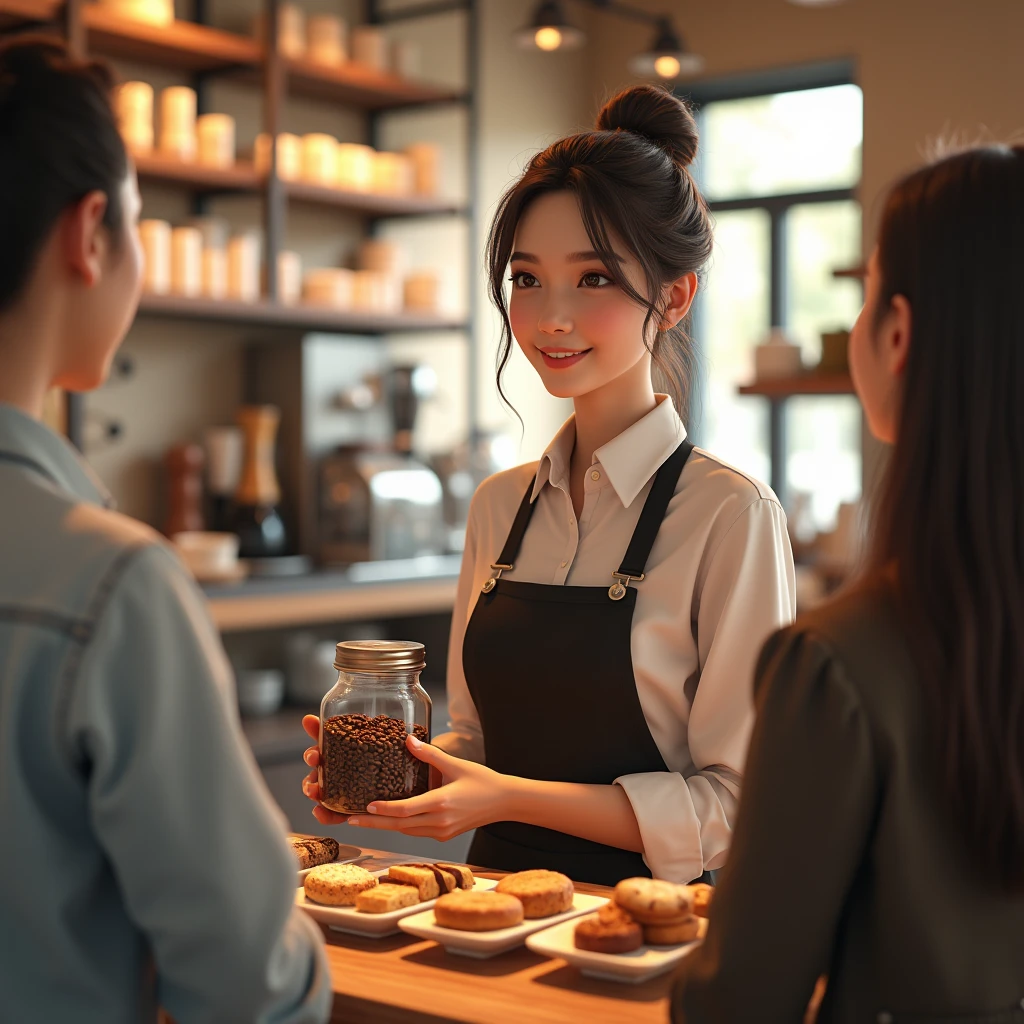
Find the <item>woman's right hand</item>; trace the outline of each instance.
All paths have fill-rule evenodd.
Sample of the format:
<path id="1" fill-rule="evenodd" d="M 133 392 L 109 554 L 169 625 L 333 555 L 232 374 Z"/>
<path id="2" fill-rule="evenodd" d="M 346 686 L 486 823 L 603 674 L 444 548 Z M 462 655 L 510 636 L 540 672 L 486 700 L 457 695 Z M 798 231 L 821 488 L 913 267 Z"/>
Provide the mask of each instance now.
<path id="1" fill-rule="evenodd" d="M 334 825 L 347 823 L 347 815 L 328 810 L 319 803 L 320 798 L 318 769 L 319 761 L 320 718 L 315 715 L 305 715 L 302 721 L 303 728 L 317 744 L 304 750 L 303 760 L 313 770 L 302 780 L 302 789 L 305 796 L 316 803 L 312 814 L 322 825 Z"/>

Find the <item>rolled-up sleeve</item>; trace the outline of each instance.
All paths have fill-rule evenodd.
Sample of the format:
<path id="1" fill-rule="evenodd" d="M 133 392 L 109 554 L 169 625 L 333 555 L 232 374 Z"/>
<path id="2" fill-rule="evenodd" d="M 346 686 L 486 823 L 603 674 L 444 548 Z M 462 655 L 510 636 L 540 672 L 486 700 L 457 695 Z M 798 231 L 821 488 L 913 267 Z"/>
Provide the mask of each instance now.
<path id="1" fill-rule="evenodd" d="M 644 844 L 644 861 L 656 877 L 685 883 L 726 863 L 753 721 L 753 677 L 758 654 L 767 636 L 792 622 L 795 615 L 795 572 L 784 512 L 776 500 L 764 497 L 747 505 L 726 530 L 711 555 L 699 592 L 696 613 L 696 634 L 700 669 L 689 710 L 687 733 L 690 765 L 681 772 L 642 773 L 615 779 L 628 795 Z M 684 621 L 678 628 L 691 630 L 691 621 Z"/>
<path id="2" fill-rule="evenodd" d="M 468 622 L 479 592 L 477 559 L 478 553 L 476 516 L 478 491 L 471 506 L 451 626 L 447 667 L 448 731 L 434 738 L 433 744 L 455 756 L 480 763 L 485 762 L 485 751 L 479 716 L 468 687 L 463 668 L 463 645 Z"/>
<path id="3" fill-rule="evenodd" d="M 66 728 L 69 754 L 85 775 L 91 823 L 117 877 L 128 913 L 153 951 L 161 1003 L 176 1020 L 212 1024 L 234 1021 L 314 1022 L 327 1020 L 332 997 L 322 934 L 294 905 L 296 863 L 284 840 L 286 824 L 267 791 L 239 725 L 229 665 L 196 588 L 169 551 L 155 545 L 134 553 L 106 604 L 70 692 Z"/>
<path id="4" fill-rule="evenodd" d="M 879 779 L 868 718 L 853 687 L 825 641 L 798 626 L 774 636 L 766 646 L 758 671 L 758 713 L 732 851 L 719 881 L 704 945 L 684 960 L 672 1001 L 672 1021 L 689 1024 L 728 1021 L 801 1021 L 819 974 L 825 971 L 848 892 L 867 845 L 879 797 Z M 785 911 L 780 915 L 779 882 L 788 877 L 800 882 L 786 888 Z"/>

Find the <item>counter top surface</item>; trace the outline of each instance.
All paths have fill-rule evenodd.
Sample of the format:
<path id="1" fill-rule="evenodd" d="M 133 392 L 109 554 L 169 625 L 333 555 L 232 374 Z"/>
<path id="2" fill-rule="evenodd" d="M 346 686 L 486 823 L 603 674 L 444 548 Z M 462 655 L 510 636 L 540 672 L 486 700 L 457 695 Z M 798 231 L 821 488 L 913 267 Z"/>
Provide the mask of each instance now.
<path id="1" fill-rule="evenodd" d="M 404 935 L 381 939 L 364 939 L 324 929 L 335 997 L 332 1022 L 379 1024 L 413 1021 L 428 1024 L 453 1021 L 468 1024 L 569 1024 L 573 1022 L 607 1022 L 617 1024 L 666 1024 L 671 973 L 636 985 L 592 980 L 564 962 L 541 957 L 523 947 L 488 960 L 477 960 L 450 955 L 435 943 Z M 366 849 L 358 863 L 372 870 L 410 860 L 405 856 Z M 611 891 L 600 886 L 577 884 L 577 891 L 606 895 Z M 483 877 L 500 878 L 503 873 L 483 870 L 475 872 Z"/>

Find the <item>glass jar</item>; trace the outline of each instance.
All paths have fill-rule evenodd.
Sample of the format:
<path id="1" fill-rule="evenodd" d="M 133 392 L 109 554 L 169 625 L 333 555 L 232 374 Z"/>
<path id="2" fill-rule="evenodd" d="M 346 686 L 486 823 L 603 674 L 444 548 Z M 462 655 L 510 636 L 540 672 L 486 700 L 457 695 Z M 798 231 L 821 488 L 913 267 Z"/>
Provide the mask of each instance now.
<path id="1" fill-rule="evenodd" d="M 426 743 L 430 739 L 431 700 L 418 681 L 425 664 L 425 646 L 412 641 L 345 641 L 337 644 L 334 666 L 340 671 L 336 684 L 323 698 L 321 709 L 319 786 L 322 806 L 340 813 L 362 813 L 372 801 L 403 799 L 426 792 L 429 787 L 429 766 L 413 757 L 406 747 L 406 736 L 412 734 Z"/>

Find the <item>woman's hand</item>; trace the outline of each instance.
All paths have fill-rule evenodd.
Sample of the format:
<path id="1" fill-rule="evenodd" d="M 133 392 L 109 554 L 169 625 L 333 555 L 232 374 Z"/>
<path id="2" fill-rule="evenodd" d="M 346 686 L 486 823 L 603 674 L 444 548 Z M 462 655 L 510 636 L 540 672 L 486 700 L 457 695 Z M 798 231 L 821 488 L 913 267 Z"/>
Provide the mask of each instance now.
<path id="1" fill-rule="evenodd" d="M 320 796 L 318 776 L 319 749 L 316 745 L 305 749 L 303 756 L 304 762 L 313 769 L 302 781 L 303 794 L 316 803 L 312 814 L 323 825 L 345 824 L 349 816 L 328 810 L 319 803 Z M 305 715 L 302 720 L 303 729 L 318 745 L 320 732 L 320 718 L 315 715 Z"/>
<path id="2" fill-rule="evenodd" d="M 478 763 L 455 757 L 410 735 L 407 739 L 407 747 L 415 757 L 431 766 L 433 780 L 436 771 L 441 777 L 440 787 L 409 799 L 393 801 L 375 801 L 368 806 L 367 813 L 348 816 L 348 824 L 369 828 L 394 831 L 444 841 L 479 826 L 505 819 L 502 811 L 508 778 Z"/>

